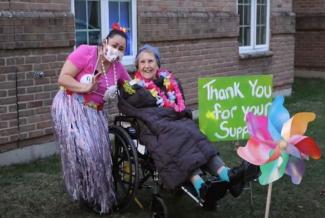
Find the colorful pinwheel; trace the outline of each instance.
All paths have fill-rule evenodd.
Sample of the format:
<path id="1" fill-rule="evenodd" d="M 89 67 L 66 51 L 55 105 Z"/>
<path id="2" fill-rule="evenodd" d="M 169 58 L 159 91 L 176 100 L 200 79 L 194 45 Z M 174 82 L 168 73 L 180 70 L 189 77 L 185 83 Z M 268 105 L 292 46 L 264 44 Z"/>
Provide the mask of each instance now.
<path id="1" fill-rule="evenodd" d="M 237 152 L 240 157 L 251 163 L 260 167 L 262 173 L 258 181 L 263 185 L 272 183 L 282 177 L 285 173 L 291 177 L 292 184 L 300 184 L 304 171 L 304 160 L 308 160 L 310 157 L 314 159 L 319 159 L 321 155 L 320 149 L 312 138 L 304 135 L 309 122 L 313 121 L 315 118 L 315 114 L 310 112 L 303 112 L 295 114 L 291 119 L 287 109 L 283 105 L 285 99 L 281 96 L 275 98 L 269 110 L 268 117 L 264 116 L 259 116 L 248 113 L 246 117 L 247 126 L 250 137 L 245 147 L 239 147 Z"/>

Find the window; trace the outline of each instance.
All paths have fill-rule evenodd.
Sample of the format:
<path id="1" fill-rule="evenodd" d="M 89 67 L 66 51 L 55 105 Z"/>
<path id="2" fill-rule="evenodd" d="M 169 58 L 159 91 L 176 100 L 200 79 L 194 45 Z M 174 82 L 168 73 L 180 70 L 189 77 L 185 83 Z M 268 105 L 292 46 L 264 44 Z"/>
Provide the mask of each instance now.
<path id="1" fill-rule="evenodd" d="M 237 3 L 238 13 L 240 17 L 239 32 L 239 45 L 240 45 L 239 49 L 240 53 L 252 52 L 259 51 L 267 51 L 269 48 L 269 37 L 270 29 L 269 25 L 270 9 L 270 0 L 238 0 Z"/>
<path id="2" fill-rule="evenodd" d="M 72 11 L 75 15 L 75 26 L 76 46 L 83 44 L 99 44 L 107 35 L 111 29 L 112 24 L 116 22 L 127 29 L 128 43 L 127 42 L 126 52 L 122 62 L 127 65 L 132 64 L 136 51 L 137 46 L 136 44 L 137 40 L 136 35 L 136 0 L 72 0 L 71 5 Z"/>

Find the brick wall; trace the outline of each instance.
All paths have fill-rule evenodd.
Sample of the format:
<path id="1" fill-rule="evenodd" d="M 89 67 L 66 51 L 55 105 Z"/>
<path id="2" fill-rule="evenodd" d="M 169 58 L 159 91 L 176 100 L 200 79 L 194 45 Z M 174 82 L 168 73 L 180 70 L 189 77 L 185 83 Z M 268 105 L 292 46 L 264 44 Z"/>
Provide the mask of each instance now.
<path id="1" fill-rule="evenodd" d="M 161 49 L 163 66 L 172 70 L 183 83 L 187 104 L 196 109 L 197 105 L 197 80 L 199 76 L 233 75 L 267 73 L 274 74 L 274 86 L 276 90 L 291 88 L 293 77 L 294 36 L 295 18 L 292 13 L 292 0 L 272 0 L 272 5 L 270 55 L 252 58 L 241 57 L 238 52 L 238 28 L 239 18 L 236 11 L 236 1 L 184 0 L 137 0 L 138 13 L 138 44 L 150 43 L 157 46 Z M 12 0 L 0 2 L 0 118 L 0 152 L 11 149 L 39 142 L 52 140 L 50 109 L 51 102 L 58 88 L 57 83 L 57 77 L 60 69 L 67 55 L 71 51 L 74 44 L 74 20 L 70 12 L 70 1 L 62 0 Z M 42 71 L 46 75 L 40 79 L 33 78 L 34 71 Z"/>
<path id="2" fill-rule="evenodd" d="M 65 12 L 70 11 L 70 1 L 68 0 L 1 0 L 0 7 L 2 10 L 23 11 L 32 11 L 30 12 L 38 11 L 42 11 L 61 12 Z"/>
<path id="3" fill-rule="evenodd" d="M 292 12 L 292 0 L 270 0 L 272 9 L 271 9 L 273 13 L 280 12 Z"/>
<path id="4" fill-rule="evenodd" d="M 206 12 L 209 11 L 217 11 L 228 12 L 232 11 L 232 12 L 236 10 L 236 6 L 235 1 L 223 0 L 214 1 L 208 0 L 138 0 L 137 5 L 139 9 L 139 11 L 151 11 L 162 12 L 185 11 L 189 11 L 193 12 L 202 11 Z"/>
<path id="5" fill-rule="evenodd" d="M 295 60 L 295 67 L 299 70 L 313 70 L 323 72 L 325 75 L 325 0 L 295 0 L 294 3 L 294 10 L 296 13 L 297 18 L 296 23 L 296 37 Z"/>
<path id="6" fill-rule="evenodd" d="M 12 0 L 0 2 L 0 120 L 0 152 L 15 148 L 37 143 L 46 142 L 52 139 L 51 121 L 49 112 L 52 99 L 58 88 L 57 81 L 57 77 L 60 69 L 68 53 L 72 50 L 74 43 L 74 20 L 72 14 L 68 13 L 71 4 L 63 0 L 27 1 Z M 45 77 L 38 79 L 33 77 L 34 72 L 43 72 Z"/>
<path id="7" fill-rule="evenodd" d="M 323 0 L 294 0 L 293 2 L 294 12 L 301 14 L 310 14 L 325 13 L 325 1 Z"/>
<path id="8" fill-rule="evenodd" d="M 222 10 L 220 1 L 203 1 L 204 8 L 197 9 L 188 1 L 184 9 L 177 9 L 177 1 L 173 1 L 173 4 L 168 6 L 168 12 L 158 11 L 166 1 L 161 1 L 156 5 L 153 0 L 149 11 L 145 5 L 149 4 L 149 1 L 139 1 L 138 10 L 138 31 L 139 44 L 150 43 L 160 48 L 162 56 L 162 65 L 172 70 L 183 83 L 185 94 L 187 104 L 194 108 L 197 108 L 197 79 L 201 76 L 233 75 L 266 73 L 274 75 L 274 86 L 275 90 L 290 89 L 293 79 L 295 17 L 292 11 L 292 0 L 280 0 L 272 1 L 271 24 L 271 30 L 272 34 L 270 44 L 271 54 L 263 57 L 253 58 L 243 58 L 239 56 L 237 39 L 239 18 L 236 12 L 236 3 L 232 1 L 227 1 L 227 7 Z M 217 4 L 214 11 L 210 6 L 213 4 Z"/>

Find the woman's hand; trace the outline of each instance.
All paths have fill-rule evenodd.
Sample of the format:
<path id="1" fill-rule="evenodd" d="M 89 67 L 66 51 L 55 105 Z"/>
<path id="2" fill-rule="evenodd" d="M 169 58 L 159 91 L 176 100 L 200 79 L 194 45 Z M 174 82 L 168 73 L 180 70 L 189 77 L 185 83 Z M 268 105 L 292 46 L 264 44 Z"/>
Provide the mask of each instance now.
<path id="1" fill-rule="evenodd" d="M 100 74 L 99 73 L 95 75 L 92 79 L 91 83 L 87 84 L 81 84 L 84 85 L 84 90 L 81 92 L 86 93 L 88 93 L 94 91 L 96 91 L 98 87 L 98 79 Z"/>
<path id="2" fill-rule="evenodd" d="M 82 93 L 87 93 L 93 91 L 97 89 L 98 82 L 98 78 L 100 74 L 95 75 L 91 80 L 91 82 L 87 84 L 81 83 L 75 79 L 76 75 L 78 74 L 80 70 L 71 62 L 68 59 L 63 66 L 61 70 L 61 72 L 58 79 L 58 83 L 62 86 L 69 90 L 73 92 Z"/>

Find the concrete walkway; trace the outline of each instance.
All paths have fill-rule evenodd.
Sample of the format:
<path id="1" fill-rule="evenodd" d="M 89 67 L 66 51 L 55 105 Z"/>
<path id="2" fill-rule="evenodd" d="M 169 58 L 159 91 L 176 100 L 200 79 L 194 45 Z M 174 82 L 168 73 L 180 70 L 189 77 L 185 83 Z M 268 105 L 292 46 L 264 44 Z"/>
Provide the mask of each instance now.
<path id="1" fill-rule="evenodd" d="M 295 72 L 295 77 L 308 78 L 316 78 L 325 79 L 325 71 L 320 71 L 304 70 L 296 69 Z"/>
<path id="2" fill-rule="evenodd" d="M 27 163 L 33 161 L 37 159 L 44 158 L 58 153 L 58 148 L 55 142 L 48 142 L 50 143 L 39 144 L 26 147 L 18 149 L 12 150 L 6 152 L 0 153 L 0 166 L 12 165 L 13 164 Z"/>

